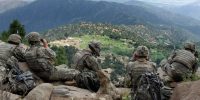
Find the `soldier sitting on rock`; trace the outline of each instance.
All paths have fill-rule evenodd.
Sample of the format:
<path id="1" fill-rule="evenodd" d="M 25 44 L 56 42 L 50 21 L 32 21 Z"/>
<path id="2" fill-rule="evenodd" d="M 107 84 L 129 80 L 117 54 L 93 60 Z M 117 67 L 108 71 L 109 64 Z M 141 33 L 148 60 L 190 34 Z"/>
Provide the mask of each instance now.
<path id="1" fill-rule="evenodd" d="M 25 53 L 25 49 L 21 44 L 21 37 L 17 34 L 11 34 L 8 39 L 8 43 L 1 43 L 0 46 L 0 64 L 1 70 L 0 74 L 2 75 L 1 80 L 1 85 L 2 85 L 1 89 L 7 91 L 18 94 L 23 95 L 27 94 L 31 89 L 35 87 L 35 83 L 32 76 L 32 73 L 28 72 L 30 71 L 24 72 L 20 69 L 19 68 L 18 61 L 25 61 L 24 55 Z"/>
<path id="2" fill-rule="evenodd" d="M 31 71 L 38 76 L 43 80 L 47 82 L 52 81 L 71 81 L 75 78 L 74 77 L 80 72 L 74 69 L 58 68 L 53 65 L 53 63 L 55 59 L 56 55 L 54 51 L 49 48 L 48 45 L 47 41 L 45 39 L 41 39 L 40 34 L 37 32 L 32 32 L 27 35 L 27 38 L 30 45 L 30 48 L 26 50 L 25 57 L 27 63 Z"/>
<path id="3" fill-rule="evenodd" d="M 175 51 L 175 53 L 174 51 L 166 61 L 165 59 L 160 63 L 162 64 L 160 64 L 162 68 L 166 73 L 172 80 L 171 81 L 179 82 L 185 80 L 183 79 L 191 78 L 191 75 L 195 73 L 196 72 L 198 67 L 197 64 L 197 60 L 196 55 L 198 55 L 195 49 L 195 44 L 190 42 L 186 43 L 185 42 L 184 49 Z"/>
<path id="4" fill-rule="evenodd" d="M 145 46 L 139 46 L 136 50 L 134 54 L 135 58 L 138 58 L 136 59 L 135 60 L 128 63 L 127 68 L 127 73 L 128 75 L 126 77 L 127 80 L 125 80 L 126 82 L 126 86 L 127 84 L 129 88 L 130 86 L 130 84 L 134 83 L 135 79 L 140 75 L 145 73 L 146 72 L 156 72 L 156 64 L 152 62 L 148 61 L 149 55 L 149 51 L 147 47 Z M 132 82 L 129 82 L 130 81 Z"/>
<path id="5" fill-rule="evenodd" d="M 101 48 L 100 47 L 100 43 L 94 41 L 88 44 L 89 48 L 89 50 L 84 50 L 78 51 L 75 55 L 73 59 L 74 61 L 74 65 L 73 67 L 81 72 L 76 78 L 76 82 L 78 86 L 79 87 L 91 90 L 92 91 L 97 92 L 100 86 L 100 82 L 97 73 L 101 72 L 101 68 L 99 64 L 96 59 L 96 57 L 100 56 L 100 52 Z"/>
<path id="6" fill-rule="evenodd" d="M 135 59 L 135 60 L 128 63 L 127 68 L 127 75 L 125 79 L 126 79 L 125 82 L 128 87 L 133 87 L 133 89 L 131 93 L 133 94 L 131 95 L 133 99 L 134 90 L 135 91 L 134 89 L 136 88 L 137 84 L 135 84 L 137 79 L 138 79 L 139 76 L 148 72 L 156 73 L 156 64 L 152 62 L 148 61 L 149 53 L 149 49 L 145 46 L 139 46 L 136 50 L 134 54 L 134 56 L 138 59 Z M 145 96 L 144 94 L 143 96 Z M 140 97 L 142 98 L 144 97 Z M 142 100 L 144 99 L 140 99 Z"/>

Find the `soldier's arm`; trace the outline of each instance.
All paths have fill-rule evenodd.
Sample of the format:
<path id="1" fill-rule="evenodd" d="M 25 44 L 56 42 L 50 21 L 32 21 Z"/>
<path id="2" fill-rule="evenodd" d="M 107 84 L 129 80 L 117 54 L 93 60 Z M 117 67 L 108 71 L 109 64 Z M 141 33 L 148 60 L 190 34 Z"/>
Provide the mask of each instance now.
<path id="1" fill-rule="evenodd" d="M 129 62 L 126 67 L 126 74 L 124 80 L 125 84 L 123 84 L 127 87 L 130 87 L 131 81 L 131 62 Z"/>
<path id="2" fill-rule="evenodd" d="M 131 75 L 131 72 L 132 62 L 130 62 L 127 64 L 126 71 L 129 76 Z"/>
<path id="3" fill-rule="evenodd" d="M 173 59 L 176 55 L 176 51 L 172 52 L 172 53 L 168 58 L 168 63 L 170 63 L 171 64 Z"/>
<path id="4" fill-rule="evenodd" d="M 101 68 L 99 64 L 94 57 L 88 56 L 85 58 L 85 61 L 87 65 L 88 68 L 92 70 L 97 72 L 97 71 L 101 70 Z"/>
<path id="5" fill-rule="evenodd" d="M 26 48 L 21 45 L 20 45 L 16 46 L 16 47 L 13 51 L 13 56 L 19 60 L 17 61 L 24 62 L 25 62 L 25 54 Z"/>
<path id="6" fill-rule="evenodd" d="M 152 63 L 152 65 L 156 74 L 157 71 L 157 64 L 156 63 Z"/>
<path id="7" fill-rule="evenodd" d="M 40 52 L 44 54 L 40 54 L 44 56 L 43 57 L 50 59 L 55 59 L 56 58 L 56 54 L 52 49 L 48 48 L 46 48 L 42 47 L 41 50 L 43 52 Z"/>

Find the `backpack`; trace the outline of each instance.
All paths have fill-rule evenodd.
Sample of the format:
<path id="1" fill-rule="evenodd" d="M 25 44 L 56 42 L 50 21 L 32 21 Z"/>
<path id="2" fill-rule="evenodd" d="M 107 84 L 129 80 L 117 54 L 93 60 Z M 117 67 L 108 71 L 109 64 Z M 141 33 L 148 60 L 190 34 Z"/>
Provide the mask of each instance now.
<path id="1" fill-rule="evenodd" d="M 12 92 L 12 93 L 25 96 L 28 92 L 32 90 L 36 85 L 35 80 L 34 82 L 33 74 L 29 71 L 24 72 L 20 69 L 19 68 L 18 63 L 17 65 L 17 60 L 15 58 L 11 57 L 11 59 L 8 59 L 6 66 L 6 76 L 4 80 L 3 84 L 7 84 L 6 91 Z"/>
<path id="2" fill-rule="evenodd" d="M 16 94 L 25 96 L 27 94 L 36 86 L 35 82 L 32 76 L 32 73 L 29 71 L 23 73 L 16 75 L 18 74 L 13 73 L 13 71 L 12 69 L 9 73 L 7 79 L 8 77 L 8 88 L 9 88 L 8 90 L 13 93 Z"/>
<path id="3" fill-rule="evenodd" d="M 100 87 L 100 82 L 98 77 L 96 73 L 92 71 L 86 71 L 88 72 L 83 72 L 77 75 L 75 79 L 78 86 L 78 87 L 90 90 L 92 92 L 97 92 Z"/>
<path id="4" fill-rule="evenodd" d="M 134 100 L 161 100 L 161 90 L 164 85 L 163 84 L 163 83 L 157 74 L 151 72 L 147 72 L 145 73 L 140 75 L 136 80 L 132 88 L 131 93 L 131 99 Z"/>

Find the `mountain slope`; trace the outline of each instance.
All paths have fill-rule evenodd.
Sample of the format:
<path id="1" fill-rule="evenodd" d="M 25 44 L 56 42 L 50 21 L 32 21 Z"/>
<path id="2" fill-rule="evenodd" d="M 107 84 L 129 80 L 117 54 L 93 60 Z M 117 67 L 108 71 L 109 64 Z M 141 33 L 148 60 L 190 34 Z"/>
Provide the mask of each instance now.
<path id="1" fill-rule="evenodd" d="M 134 5 L 125 5 L 117 3 L 105 2 L 101 1 L 99 2 L 83 0 L 39 0 L 23 7 L 6 12 L 2 14 L 0 14 L 0 19 L 2 19 L 1 23 L 0 24 L 0 31 L 5 30 L 8 26 L 9 23 L 14 19 L 18 19 L 24 24 L 28 31 L 43 31 L 51 28 L 70 23 L 73 23 L 83 21 L 98 22 L 116 24 L 125 24 L 129 25 L 138 24 L 144 23 L 142 24 L 163 25 L 171 25 L 189 29 L 189 30 L 193 32 L 193 29 L 200 29 L 200 22 L 189 18 L 180 16 L 162 13 L 160 14 L 156 13 L 156 14 L 149 10 L 143 7 Z M 175 16 L 173 17 L 170 16 Z"/>
<path id="2" fill-rule="evenodd" d="M 200 27 L 199 22 L 199 20 L 195 19 L 194 16 L 190 15 L 190 13 L 195 14 L 195 13 L 193 12 L 197 10 L 192 9 L 188 9 L 188 7 L 183 6 L 179 6 L 165 5 L 167 6 L 162 5 L 161 7 L 158 7 L 159 4 L 158 4 L 155 6 L 154 4 L 142 1 L 132 0 L 133 1 L 125 2 L 125 4 L 130 5 L 140 6 L 141 7 L 145 9 L 149 12 L 150 12 L 155 15 L 162 19 L 163 20 L 168 20 L 169 22 L 173 22 L 172 26 L 178 26 L 186 29 L 189 30 L 197 35 L 199 35 L 198 31 L 199 31 L 197 27 Z M 188 12 L 186 13 L 181 13 L 181 11 Z M 194 6 L 193 4 L 189 4 L 191 7 L 191 5 Z M 198 14 L 198 13 L 196 14 L 197 16 Z M 196 3 L 199 4 L 200 4 L 200 3 Z"/>
<path id="3" fill-rule="evenodd" d="M 197 1 L 197 2 L 186 5 L 173 9 L 171 10 L 175 10 L 174 11 L 183 15 L 186 15 L 197 19 L 200 20 L 200 1 Z"/>
<path id="4" fill-rule="evenodd" d="M 16 7 L 21 7 L 29 3 L 29 2 L 21 0 L 2 0 L 4 1 L 0 1 L 0 13 L 2 13 L 11 9 L 18 8 Z"/>
<path id="5" fill-rule="evenodd" d="M 111 23 L 116 24 L 128 24 L 143 23 L 147 22 L 143 19 L 145 19 L 151 22 L 162 23 L 166 23 L 155 16 L 138 7 L 121 5 L 122 4 L 103 2 L 97 2 L 82 0 L 39 0 L 29 5 L 0 15 L 0 19 L 3 19 L 1 23 L 0 24 L 4 28 L 0 28 L 0 30 L 5 29 L 8 25 L 9 22 L 13 19 L 19 19 L 30 31 L 34 30 L 38 31 L 43 30 L 50 28 L 55 27 L 59 25 L 76 22 L 81 21 L 103 22 Z M 136 13 L 139 12 L 141 13 Z"/>

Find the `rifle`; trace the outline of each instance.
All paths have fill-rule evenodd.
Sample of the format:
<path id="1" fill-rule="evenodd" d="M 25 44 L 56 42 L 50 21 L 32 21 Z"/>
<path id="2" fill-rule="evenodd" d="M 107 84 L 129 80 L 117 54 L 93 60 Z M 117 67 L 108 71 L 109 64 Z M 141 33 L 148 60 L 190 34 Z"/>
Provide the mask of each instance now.
<path id="1" fill-rule="evenodd" d="M 9 71 L 14 71 L 10 74 L 14 75 L 12 74 L 16 75 L 15 78 L 15 80 L 19 81 L 23 81 L 21 82 L 25 83 L 26 87 L 28 87 L 28 89 L 31 89 L 33 87 L 29 86 L 29 85 L 26 80 L 33 80 L 32 73 L 28 71 L 29 72 L 23 72 L 19 67 L 18 63 L 16 62 L 18 62 L 16 58 L 12 57 L 7 61 L 7 62 L 6 66 L 7 64 L 6 68 L 7 67 Z"/>

